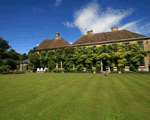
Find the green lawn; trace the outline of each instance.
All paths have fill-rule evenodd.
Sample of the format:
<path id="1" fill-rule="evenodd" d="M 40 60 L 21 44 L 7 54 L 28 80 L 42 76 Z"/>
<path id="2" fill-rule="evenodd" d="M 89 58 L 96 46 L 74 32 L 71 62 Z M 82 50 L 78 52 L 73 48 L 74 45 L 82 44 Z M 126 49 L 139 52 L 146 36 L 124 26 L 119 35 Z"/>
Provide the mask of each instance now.
<path id="1" fill-rule="evenodd" d="M 110 74 L 109 76 L 105 76 L 101 74 L 60 74 L 62 73 L 54 74 L 38 74 L 34 73 L 32 74 L 20 74 L 0 75 L 0 120 L 150 120 L 150 75 L 144 75 L 136 74 L 126 75 Z"/>

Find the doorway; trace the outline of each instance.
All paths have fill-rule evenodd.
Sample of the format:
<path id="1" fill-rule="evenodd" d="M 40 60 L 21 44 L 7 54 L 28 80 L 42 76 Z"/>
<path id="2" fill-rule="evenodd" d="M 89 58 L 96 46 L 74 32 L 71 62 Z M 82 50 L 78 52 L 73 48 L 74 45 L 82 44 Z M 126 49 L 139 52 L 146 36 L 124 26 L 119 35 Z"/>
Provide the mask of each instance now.
<path id="1" fill-rule="evenodd" d="M 106 71 L 107 62 L 105 60 L 101 62 L 103 63 L 103 71 Z"/>

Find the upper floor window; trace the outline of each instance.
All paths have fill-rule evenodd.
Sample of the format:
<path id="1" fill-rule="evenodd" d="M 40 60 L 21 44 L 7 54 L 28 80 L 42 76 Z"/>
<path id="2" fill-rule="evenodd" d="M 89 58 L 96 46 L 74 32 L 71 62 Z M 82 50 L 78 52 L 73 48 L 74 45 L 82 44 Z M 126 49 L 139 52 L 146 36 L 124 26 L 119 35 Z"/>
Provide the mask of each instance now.
<path id="1" fill-rule="evenodd" d="M 129 51 L 129 43 L 125 43 L 125 47 L 126 51 Z"/>
<path id="2" fill-rule="evenodd" d="M 54 55 L 56 55 L 56 50 L 54 50 Z"/>
<path id="3" fill-rule="evenodd" d="M 64 50 L 62 50 L 62 56 L 64 54 Z"/>
<path id="4" fill-rule="evenodd" d="M 143 42 L 138 42 L 139 48 L 139 50 L 143 50 Z"/>
<path id="5" fill-rule="evenodd" d="M 103 45 L 103 53 L 106 53 L 106 45 Z"/>
<path id="6" fill-rule="evenodd" d="M 95 47 L 97 46 L 93 46 L 93 53 L 95 53 Z"/>
<path id="7" fill-rule="evenodd" d="M 44 51 L 46 52 L 46 56 L 48 56 L 48 51 Z"/>
<path id="8" fill-rule="evenodd" d="M 113 52 L 117 52 L 117 45 L 115 43 L 113 46 Z"/>
<path id="9" fill-rule="evenodd" d="M 83 47 L 83 54 L 85 54 L 85 48 L 87 47 Z"/>
<path id="10" fill-rule="evenodd" d="M 76 48 L 74 48 L 74 55 L 76 52 Z"/>
<path id="11" fill-rule="evenodd" d="M 76 64 L 74 64 L 74 68 L 76 68 Z"/>

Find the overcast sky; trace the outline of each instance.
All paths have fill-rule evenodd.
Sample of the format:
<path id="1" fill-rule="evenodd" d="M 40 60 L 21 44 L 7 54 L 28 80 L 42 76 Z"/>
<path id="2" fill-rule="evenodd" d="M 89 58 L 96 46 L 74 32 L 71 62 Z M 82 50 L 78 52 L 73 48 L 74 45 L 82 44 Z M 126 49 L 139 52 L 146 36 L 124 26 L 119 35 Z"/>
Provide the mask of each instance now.
<path id="1" fill-rule="evenodd" d="M 111 31 L 111 27 L 119 26 L 119 30 L 124 29 L 141 34 L 148 36 L 150 36 L 150 1 L 146 0 L 138 0 L 140 1 L 134 0 L 130 1 L 124 0 L 39 0 L 0 0 L 0 36 L 7 40 L 13 49 L 20 53 L 28 53 L 30 49 L 31 49 L 39 44 L 45 39 L 51 38 L 55 38 L 55 33 L 58 32 L 60 33 L 60 37 L 62 37 L 69 42 L 72 43 L 78 39 L 83 35 L 85 35 L 88 30 L 93 30 L 94 33 L 107 32 Z"/>

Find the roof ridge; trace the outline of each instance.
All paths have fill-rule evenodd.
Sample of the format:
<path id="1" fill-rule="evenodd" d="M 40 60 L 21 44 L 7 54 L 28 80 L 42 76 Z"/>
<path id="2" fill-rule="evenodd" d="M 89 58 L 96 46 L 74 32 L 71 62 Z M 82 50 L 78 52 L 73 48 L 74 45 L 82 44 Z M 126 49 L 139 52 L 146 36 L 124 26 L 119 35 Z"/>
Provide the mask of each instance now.
<path id="1" fill-rule="evenodd" d="M 122 30 L 114 31 L 104 32 L 91 34 L 89 35 L 101 34 L 105 33 L 109 33 L 114 32 L 112 33 L 116 32 L 126 30 L 124 29 Z M 86 36 L 87 34 L 86 35 L 82 35 L 82 36 Z"/>

